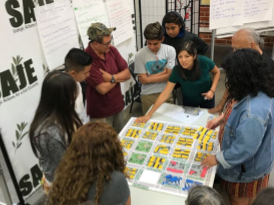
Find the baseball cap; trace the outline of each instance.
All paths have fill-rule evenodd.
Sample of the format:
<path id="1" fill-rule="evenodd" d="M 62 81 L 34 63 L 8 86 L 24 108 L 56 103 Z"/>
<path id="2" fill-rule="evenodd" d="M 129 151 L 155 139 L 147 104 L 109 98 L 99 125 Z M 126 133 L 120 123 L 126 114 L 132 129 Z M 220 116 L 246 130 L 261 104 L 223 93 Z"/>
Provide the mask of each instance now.
<path id="1" fill-rule="evenodd" d="M 90 40 L 94 40 L 99 36 L 106 36 L 110 35 L 112 31 L 116 30 L 116 28 L 115 27 L 109 28 L 108 28 L 103 24 L 98 22 L 96 23 L 92 23 L 90 27 L 89 27 L 87 31 L 87 35 L 88 35 Z"/>

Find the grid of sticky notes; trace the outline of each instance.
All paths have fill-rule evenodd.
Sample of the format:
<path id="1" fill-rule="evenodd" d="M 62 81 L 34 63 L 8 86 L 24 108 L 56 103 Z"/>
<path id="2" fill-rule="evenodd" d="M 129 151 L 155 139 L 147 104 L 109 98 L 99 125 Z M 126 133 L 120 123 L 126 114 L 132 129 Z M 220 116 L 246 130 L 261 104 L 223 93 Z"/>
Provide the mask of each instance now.
<path id="1" fill-rule="evenodd" d="M 211 151 L 209 152 L 213 151 L 214 146 L 216 139 L 217 132 L 213 130 L 208 130 L 207 128 L 203 127 L 199 127 L 197 131 L 194 135 L 193 138 L 199 141 L 199 145 L 197 147 L 198 150 Z"/>
<path id="2" fill-rule="evenodd" d="M 127 166 L 125 172 L 131 181 L 136 184 L 148 186 L 155 186 L 160 184 L 161 188 L 166 187 L 174 189 L 181 192 L 186 192 L 190 186 L 197 184 L 206 184 L 206 178 L 208 174 L 207 170 L 200 166 L 201 162 L 215 150 L 218 132 L 204 127 L 199 127 L 163 122 L 149 121 L 146 123 L 137 123 L 131 120 L 125 127 L 120 135 L 121 144 L 124 148 L 124 155 L 127 162 Z"/>
<path id="3" fill-rule="evenodd" d="M 191 159 L 192 161 L 201 162 L 206 154 L 206 156 L 214 150 L 216 140 L 217 136 L 217 132 L 213 130 L 208 129 L 204 127 L 196 127 L 173 124 L 161 122 L 150 121 L 146 123 L 137 123 L 133 121 L 125 130 L 121 139 L 121 144 L 127 151 L 129 161 L 138 165 L 143 165 L 147 159 L 143 160 L 136 160 L 139 158 L 143 158 L 143 154 L 147 154 L 147 157 L 151 155 L 159 156 L 160 155 L 165 157 L 168 159 L 176 159 L 186 161 L 188 161 L 192 150 L 197 150 L 195 157 Z M 139 154 L 141 156 L 135 156 Z"/>
<path id="4" fill-rule="evenodd" d="M 131 128 L 129 129 L 128 130 L 126 134 L 126 137 L 135 138 L 139 138 L 140 133 L 141 135 L 142 130 L 138 129 Z"/>
<path id="5" fill-rule="evenodd" d="M 152 122 L 151 121 L 149 128 L 149 130 L 159 131 L 163 131 L 162 130 L 164 126 L 164 123 Z"/>
<path id="6" fill-rule="evenodd" d="M 151 140 L 155 140 L 158 135 L 158 132 L 149 131 L 145 131 L 145 132 L 142 136 L 142 138 Z"/>

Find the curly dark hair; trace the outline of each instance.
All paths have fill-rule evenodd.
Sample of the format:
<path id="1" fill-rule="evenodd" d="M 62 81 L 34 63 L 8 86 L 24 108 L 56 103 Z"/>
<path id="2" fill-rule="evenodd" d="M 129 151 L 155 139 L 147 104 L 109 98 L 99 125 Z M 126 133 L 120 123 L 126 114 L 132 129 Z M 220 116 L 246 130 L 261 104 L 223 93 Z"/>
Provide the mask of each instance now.
<path id="1" fill-rule="evenodd" d="M 259 52 L 254 49 L 246 48 L 242 48 L 244 49 L 239 49 L 232 53 L 227 56 L 224 60 L 222 64 L 222 68 L 226 71 L 226 75 L 225 84 L 228 90 L 229 94 L 229 98 L 239 101 L 248 95 L 253 97 L 257 96 L 259 91 L 263 92 L 270 97 L 274 97 L 274 73 L 267 63 L 263 58 Z"/>
<path id="2" fill-rule="evenodd" d="M 102 122 L 89 122 L 83 126 L 74 134 L 73 139 L 55 173 L 55 177 L 47 201 L 46 205 L 70 205 L 68 204 L 74 205 L 81 204 L 88 200 L 88 192 L 93 183 L 96 183 L 96 187 L 95 204 L 98 205 L 99 201 L 104 189 L 104 184 L 109 182 L 111 179 L 111 173 L 115 170 L 125 173 L 124 172 L 126 164 L 123 154 L 123 149 L 116 132 L 110 125 Z"/>

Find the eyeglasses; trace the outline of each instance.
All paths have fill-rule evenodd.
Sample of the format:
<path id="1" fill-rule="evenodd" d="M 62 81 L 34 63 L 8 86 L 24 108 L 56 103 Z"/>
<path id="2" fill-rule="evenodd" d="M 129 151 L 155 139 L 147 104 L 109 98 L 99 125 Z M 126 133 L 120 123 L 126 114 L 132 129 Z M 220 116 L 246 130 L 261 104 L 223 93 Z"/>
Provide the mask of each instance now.
<path id="1" fill-rule="evenodd" d="M 97 41 L 96 42 L 107 47 L 108 46 L 110 45 L 113 38 L 112 34 L 111 36 L 111 40 L 110 41 L 106 43 L 102 43 Z"/>
<path id="2" fill-rule="evenodd" d="M 105 43 L 101 43 L 97 41 L 96 42 L 100 44 L 105 46 L 109 46 L 111 43 L 111 39 L 109 42 Z"/>

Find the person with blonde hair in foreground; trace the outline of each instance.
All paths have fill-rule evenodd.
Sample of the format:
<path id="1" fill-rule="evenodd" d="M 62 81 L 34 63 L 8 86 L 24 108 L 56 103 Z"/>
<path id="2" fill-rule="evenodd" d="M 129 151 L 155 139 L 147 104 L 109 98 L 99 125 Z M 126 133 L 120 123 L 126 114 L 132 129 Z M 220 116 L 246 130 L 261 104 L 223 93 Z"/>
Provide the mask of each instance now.
<path id="1" fill-rule="evenodd" d="M 127 181 L 124 172 L 126 163 L 124 159 L 122 148 L 117 134 L 111 126 L 102 122 L 90 122 L 83 126 L 75 133 L 72 141 L 69 147 L 55 173 L 55 178 L 46 203 L 48 205 L 78 205 L 86 203 L 98 205 L 130 205 L 131 203 L 130 193 Z"/>

